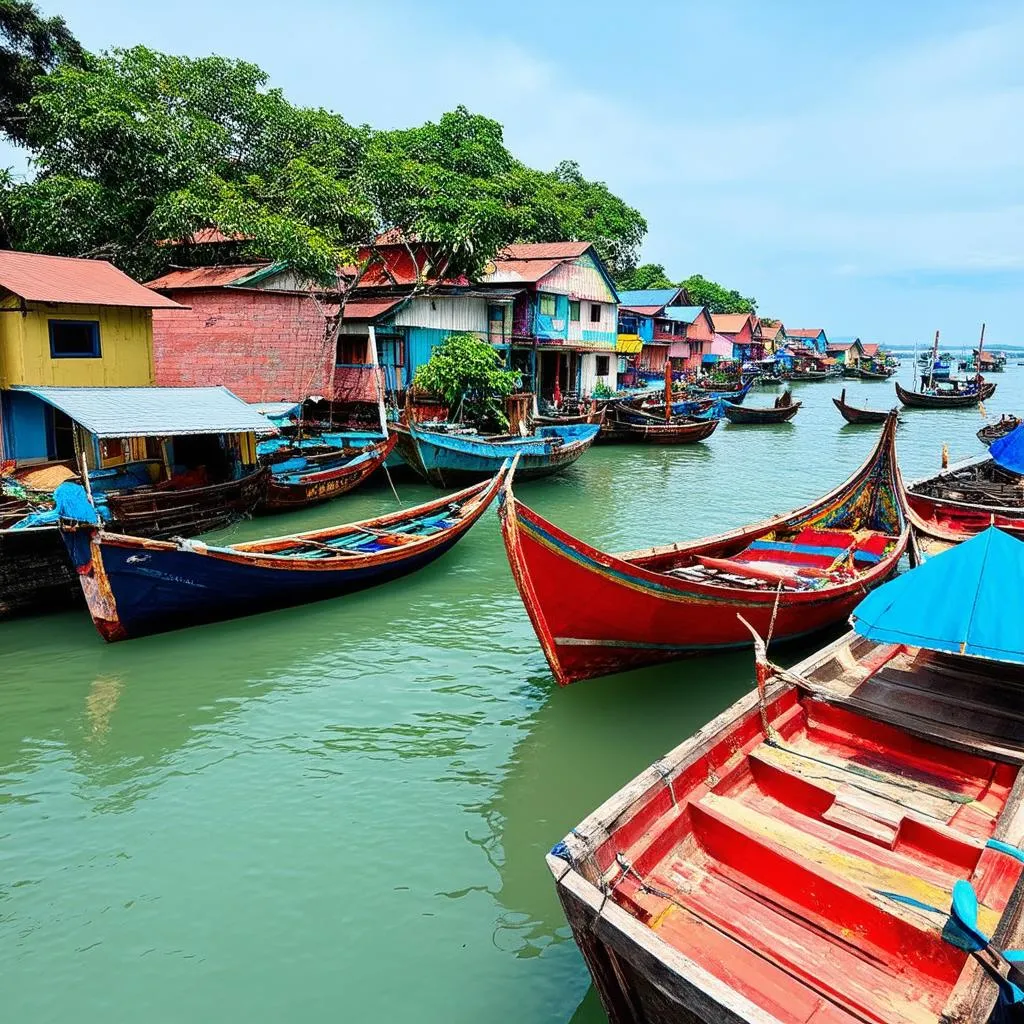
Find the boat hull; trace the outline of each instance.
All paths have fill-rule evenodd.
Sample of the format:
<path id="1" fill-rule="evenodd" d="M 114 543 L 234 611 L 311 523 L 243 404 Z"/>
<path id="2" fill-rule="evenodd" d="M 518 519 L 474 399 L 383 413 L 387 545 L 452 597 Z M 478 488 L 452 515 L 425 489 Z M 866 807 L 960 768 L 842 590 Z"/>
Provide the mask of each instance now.
<path id="1" fill-rule="evenodd" d="M 68 607 L 81 602 L 82 596 L 78 580 L 56 526 L 42 526 L 18 530 L 10 529 L 0 530 L 0 618 Z"/>
<path id="2" fill-rule="evenodd" d="M 63 534 L 95 625 L 103 638 L 111 642 L 343 596 L 412 573 L 445 554 L 475 524 L 491 502 L 503 478 L 504 469 L 492 481 L 403 512 L 358 524 L 219 549 L 195 541 L 160 542 L 106 533 L 86 526 L 66 529 Z M 431 534 L 403 540 L 400 526 L 429 514 L 440 515 L 446 525 Z M 366 553 L 329 547 L 329 540 L 355 533 L 366 534 L 375 549 Z M 313 554 L 297 557 L 282 554 L 290 545 L 313 546 Z"/>
<path id="3" fill-rule="evenodd" d="M 985 382 L 977 393 L 963 395 L 942 395 L 938 394 L 930 395 L 905 389 L 896 381 L 895 388 L 898 397 L 903 405 L 912 408 L 927 408 L 931 409 L 954 408 L 969 408 L 977 406 L 980 402 L 988 400 L 995 392 L 997 385 L 991 382 Z"/>
<path id="4" fill-rule="evenodd" d="M 566 431 L 571 439 L 559 445 L 551 444 L 551 438 L 559 436 L 555 433 L 504 443 L 490 443 L 430 433 L 403 426 L 393 428 L 402 457 L 419 475 L 437 487 L 457 486 L 493 476 L 500 468 L 504 461 L 518 455 L 517 477 L 532 479 L 557 473 L 569 468 L 587 451 L 602 428 L 594 424 L 565 427 L 544 427 L 544 431 Z"/>
<path id="5" fill-rule="evenodd" d="M 793 419 L 801 407 L 801 402 L 795 402 L 787 406 L 758 408 L 732 405 L 726 402 L 723 410 L 726 417 L 734 424 L 753 425 L 768 425 L 788 422 Z"/>
<path id="6" fill-rule="evenodd" d="M 888 416 L 887 412 L 849 406 L 845 402 L 845 388 L 839 398 L 833 397 L 833 402 L 840 413 L 847 422 L 854 425 L 875 424 L 883 424 Z"/>
<path id="7" fill-rule="evenodd" d="M 609 416 L 605 421 L 597 438 L 598 444 L 634 444 L 677 445 L 697 443 L 706 439 L 717 429 L 719 421 L 715 419 L 679 423 L 633 422 L 625 418 Z"/>

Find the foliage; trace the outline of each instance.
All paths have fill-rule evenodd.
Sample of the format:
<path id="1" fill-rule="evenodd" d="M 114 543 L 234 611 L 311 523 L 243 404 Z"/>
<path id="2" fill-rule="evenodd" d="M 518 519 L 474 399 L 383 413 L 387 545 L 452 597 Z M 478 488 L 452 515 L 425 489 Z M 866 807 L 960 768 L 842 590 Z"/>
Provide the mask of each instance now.
<path id="1" fill-rule="evenodd" d="M 621 291 L 626 291 L 656 289 L 675 287 L 674 283 L 668 277 L 664 266 L 657 264 L 644 264 L 634 268 L 621 277 L 617 278 L 617 288 Z"/>
<path id="2" fill-rule="evenodd" d="M 142 279 L 162 271 L 168 263 L 217 258 L 209 249 L 190 253 L 158 243 L 210 226 L 248 239 L 241 255 L 289 261 L 299 272 L 327 286 L 337 282 L 337 266 L 354 262 L 382 233 L 435 243 L 433 259 L 449 275 L 477 276 L 500 248 L 513 241 L 590 240 L 614 263 L 632 260 L 647 227 L 642 217 L 600 183 L 587 181 L 572 163 L 544 173 L 524 166 L 504 147 L 501 124 L 460 107 L 423 126 L 390 132 L 352 125 L 331 111 L 293 106 L 256 65 L 214 56 L 195 59 L 158 53 L 141 46 L 83 57 L 79 64 L 64 64 L 39 81 L 29 107 L 27 137 L 38 172 L 34 181 L 0 188 L 0 211 L 10 246 L 60 254 L 104 256 Z"/>
<path id="3" fill-rule="evenodd" d="M 592 390 L 592 397 L 600 399 L 606 399 L 611 398 L 614 394 L 613 389 L 603 381 L 599 381 Z"/>
<path id="4" fill-rule="evenodd" d="M 492 345 L 473 334 L 460 333 L 448 336 L 433 352 L 428 362 L 417 369 L 414 379 L 414 387 L 444 399 L 452 415 L 482 426 L 493 425 L 508 426 L 500 400 L 516 391 L 520 375 L 504 368 L 501 356 Z"/>
<path id="5" fill-rule="evenodd" d="M 0 0 L 0 120 L 0 130 L 17 143 L 24 144 L 27 140 L 26 106 L 34 91 L 34 79 L 51 71 L 60 63 L 79 63 L 83 57 L 83 49 L 60 17 L 45 18 L 30 0 Z"/>
<path id="6" fill-rule="evenodd" d="M 686 290 L 693 304 L 706 306 L 711 313 L 755 313 L 757 304 L 754 298 L 744 297 L 735 289 L 729 290 L 716 282 L 708 280 L 699 274 L 694 274 L 679 284 Z"/>

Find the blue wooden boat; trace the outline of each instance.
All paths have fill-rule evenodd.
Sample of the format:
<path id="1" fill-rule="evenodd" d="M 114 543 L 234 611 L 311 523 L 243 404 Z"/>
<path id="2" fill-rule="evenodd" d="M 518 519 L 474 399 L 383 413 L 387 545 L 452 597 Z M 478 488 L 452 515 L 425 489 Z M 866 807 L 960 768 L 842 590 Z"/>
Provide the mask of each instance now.
<path id="1" fill-rule="evenodd" d="M 517 479 L 532 478 L 559 472 L 572 464 L 590 447 L 601 428 L 601 424 L 586 424 L 539 427 L 533 435 L 499 439 L 473 435 L 427 431 L 416 425 L 392 425 L 403 458 L 417 473 L 436 486 L 445 487 L 493 475 L 506 459 L 518 456 Z"/>
<path id="2" fill-rule="evenodd" d="M 749 378 L 740 388 L 726 391 L 719 391 L 701 388 L 696 386 L 690 389 L 690 394 L 695 397 L 709 398 L 715 400 L 727 400 L 735 404 L 741 404 L 754 385 L 754 378 Z"/>
<path id="3" fill-rule="evenodd" d="M 373 519 L 310 532 L 219 547 L 193 540 L 157 541 L 103 532 L 99 525 L 86 521 L 93 511 L 78 484 L 63 484 L 56 494 L 62 513 L 62 532 L 94 622 L 101 636 L 110 642 L 292 606 L 351 593 L 409 574 L 442 556 L 479 520 L 501 487 L 509 466 L 506 462 L 493 479 L 421 505 Z"/>

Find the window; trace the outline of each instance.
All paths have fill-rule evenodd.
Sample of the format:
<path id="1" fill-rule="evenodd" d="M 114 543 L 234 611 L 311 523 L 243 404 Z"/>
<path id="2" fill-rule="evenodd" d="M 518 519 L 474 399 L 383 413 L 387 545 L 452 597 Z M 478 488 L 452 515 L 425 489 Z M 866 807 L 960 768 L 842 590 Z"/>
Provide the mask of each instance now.
<path id="1" fill-rule="evenodd" d="M 404 339 L 390 338 L 378 338 L 379 350 L 379 356 L 381 364 L 386 366 L 405 367 L 405 346 Z"/>
<path id="2" fill-rule="evenodd" d="M 596 358 L 596 375 L 599 377 L 604 377 L 609 375 L 610 357 L 605 355 L 598 355 Z"/>
<path id="3" fill-rule="evenodd" d="M 491 304 L 488 308 L 488 318 L 491 323 L 504 323 L 505 317 L 505 307 L 497 304 Z"/>
<path id="4" fill-rule="evenodd" d="M 569 305 L 570 321 L 575 322 L 580 322 L 581 318 L 581 303 L 578 301 L 570 300 Z"/>
<path id="5" fill-rule="evenodd" d="M 539 298 L 539 311 L 542 316 L 554 317 L 556 313 L 556 301 L 555 296 L 547 294 L 541 294 Z"/>
<path id="6" fill-rule="evenodd" d="M 592 303 L 590 309 L 590 321 L 593 323 L 599 323 L 602 318 L 602 309 L 600 304 Z"/>
<path id="7" fill-rule="evenodd" d="M 49 327 L 50 353 L 52 358 L 100 358 L 99 322 L 94 321 L 51 320 L 47 323 Z"/>
<path id="8" fill-rule="evenodd" d="M 367 363 L 367 339 L 361 336 L 351 336 L 339 335 L 336 354 L 336 365 L 363 365 Z"/>

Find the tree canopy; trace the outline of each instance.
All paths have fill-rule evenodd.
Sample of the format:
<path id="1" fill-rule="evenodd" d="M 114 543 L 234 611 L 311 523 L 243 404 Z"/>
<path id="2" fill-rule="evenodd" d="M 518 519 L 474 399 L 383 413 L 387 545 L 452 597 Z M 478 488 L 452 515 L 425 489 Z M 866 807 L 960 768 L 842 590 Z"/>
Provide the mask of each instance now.
<path id="1" fill-rule="evenodd" d="M 476 276 L 501 247 L 513 241 L 592 240 L 615 271 L 632 265 L 647 227 L 643 217 L 599 182 L 587 181 L 575 164 L 565 162 L 549 173 L 526 167 L 505 148 L 501 124 L 461 107 L 417 128 L 383 131 L 349 123 L 333 111 L 293 106 L 255 64 L 215 56 L 198 58 L 167 55 L 139 46 L 95 55 L 85 53 L 36 80 L 24 131 L 38 173 L 30 182 L 0 184 L 0 208 L 7 244 L 19 248 L 68 255 L 104 256 L 143 280 L 160 272 L 175 255 L 161 240 L 183 238 L 208 225 L 247 239 L 244 254 L 286 261 L 319 283 L 334 283 L 337 269 L 386 231 L 435 243 L 449 273 Z"/>
<path id="2" fill-rule="evenodd" d="M 675 283 L 670 280 L 664 267 L 659 264 L 643 264 L 633 269 L 616 280 L 619 291 L 643 290 L 676 287 Z"/>
<path id="3" fill-rule="evenodd" d="M 0 130 L 15 142 L 23 144 L 27 141 L 26 105 L 33 94 L 34 78 L 52 71 L 59 63 L 79 63 L 85 51 L 60 17 L 45 18 L 29 0 L 0 0 Z"/>
<path id="4" fill-rule="evenodd" d="M 736 289 L 727 289 L 716 282 L 708 280 L 699 274 L 695 274 L 678 283 L 686 290 L 694 304 L 706 306 L 711 313 L 756 313 L 757 302 L 753 297 L 744 297 Z"/>

